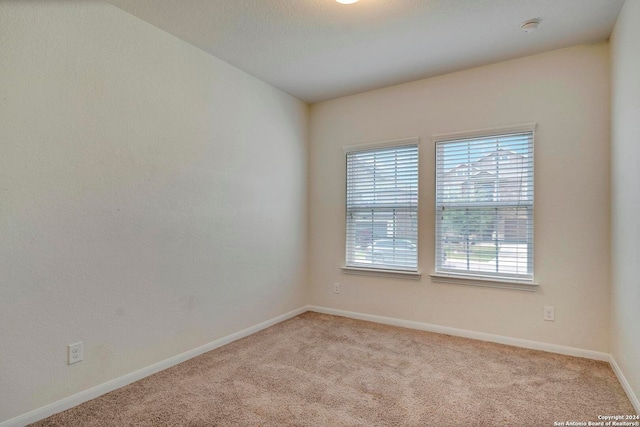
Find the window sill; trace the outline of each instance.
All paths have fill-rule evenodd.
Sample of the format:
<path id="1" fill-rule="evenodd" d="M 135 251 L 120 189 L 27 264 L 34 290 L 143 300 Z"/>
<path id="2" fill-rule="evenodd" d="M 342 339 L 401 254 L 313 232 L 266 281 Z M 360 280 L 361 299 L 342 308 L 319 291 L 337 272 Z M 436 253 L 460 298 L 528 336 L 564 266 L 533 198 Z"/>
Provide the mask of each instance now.
<path id="1" fill-rule="evenodd" d="M 495 279 L 444 274 L 432 273 L 430 276 L 434 282 L 439 282 L 474 286 L 489 287 L 507 289 L 520 290 L 533 292 L 538 291 L 539 283 L 531 281 L 529 282 L 504 279 Z"/>
<path id="2" fill-rule="evenodd" d="M 418 271 L 406 271 L 398 270 L 378 269 L 357 267 L 343 266 L 341 268 L 345 274 L 353 274 L 395 278 L 408 279 L 419 280 L 422 274 Z"/>

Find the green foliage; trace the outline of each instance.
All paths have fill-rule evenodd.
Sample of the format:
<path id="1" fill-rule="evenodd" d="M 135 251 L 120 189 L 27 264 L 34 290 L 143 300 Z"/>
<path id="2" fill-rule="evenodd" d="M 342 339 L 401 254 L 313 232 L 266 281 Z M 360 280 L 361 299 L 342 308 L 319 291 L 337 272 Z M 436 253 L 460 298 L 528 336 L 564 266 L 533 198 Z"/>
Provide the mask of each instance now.
<path id="1" fill-rule="evenodd" d="M 465 243 L 459 243 L 457 244 L 445 244 L 444 249 L 449 259 L 467 259 L 467 254 L 470 261 L 485 262 L 490 261 L 496 258 L 496 250 L 495 245 L 470 245 L 468 254 L 465 250 Z"/>
<path id="2" fill-rule="evenodd" d="M 446 243 L 460 243 L 476 241 L 483 241 L 492 240 L 497 214 L 495 209 L 471 208 L 447 208 L 442 211 L 441 226 Z"/>

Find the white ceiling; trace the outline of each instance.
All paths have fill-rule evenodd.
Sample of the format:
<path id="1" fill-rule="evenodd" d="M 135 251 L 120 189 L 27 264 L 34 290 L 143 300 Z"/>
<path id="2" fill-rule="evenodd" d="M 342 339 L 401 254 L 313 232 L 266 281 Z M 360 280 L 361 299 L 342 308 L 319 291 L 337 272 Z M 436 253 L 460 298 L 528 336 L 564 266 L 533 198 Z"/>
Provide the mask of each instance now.
<path id="1" fill-rule="evenodd" d="M 342 5 L 333 0 L 106 0 L 118 7 L 307 102 L 315 102 L 472 67 L 587 42 L 601 41 L 608 38 L 624 0 L 364 0 L 352 5 Z M 528 34 L 520 30 L 520 22 L 537 17 L 541 22 L 538 31 Z"/>

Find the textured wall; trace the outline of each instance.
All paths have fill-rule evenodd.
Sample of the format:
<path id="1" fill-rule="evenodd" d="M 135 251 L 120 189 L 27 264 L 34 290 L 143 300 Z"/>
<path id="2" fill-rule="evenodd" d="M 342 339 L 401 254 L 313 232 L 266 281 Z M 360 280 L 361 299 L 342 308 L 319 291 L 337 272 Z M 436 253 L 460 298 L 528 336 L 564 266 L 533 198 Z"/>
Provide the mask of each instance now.
<path id="1" fill-rule="evenodd" d="M 310 303 L 328 307 L 429 323 L 604 352 L 609 352 L 609 239 L 609 78 L 608 43 L 569 48 L 316 104 L 311 109 L 310 186 Z M 519 124 L 537 121 L 535 153 L 535 275 L 541 287 L 536 293 L 431 282 L 429 275 L 434 269 L 434 146 L 430 136 L 435 134 Z M 420 281 L 343 274 L 339 267 L 344 264 L 345 196 L 345 158 L 341 147 L 368 141 L 395 139 L 413 136 L 420 137 L 419 267 L 423 274 Z M 556 306 L 556 322 L 543 322 L 544 305 Z M 342 282 L 342 292 L 338 295 L 331 293 L 332 282 Z"/>
<path id="2" fill-rule="evenodd" d="M 114 7 L 92 2 L 0 2 L 0 422 L 289 311 L 306 304 L 307 105 Z M 66 345 L 83 340 L 86 360 L 71 366 L 66 366 Z"/>
<path id="3" fill-rule="evenodd" d="M 638 398 L 640 398 L 640 182 L 640 51 L 638 43 L 640 39 L 640 0 L 627 0 L 620 14 L 611 39 L 612 77 L 612 269 L 613 275 L 611 305 L 612 320 L 611 353 L 621 368 Z"/>

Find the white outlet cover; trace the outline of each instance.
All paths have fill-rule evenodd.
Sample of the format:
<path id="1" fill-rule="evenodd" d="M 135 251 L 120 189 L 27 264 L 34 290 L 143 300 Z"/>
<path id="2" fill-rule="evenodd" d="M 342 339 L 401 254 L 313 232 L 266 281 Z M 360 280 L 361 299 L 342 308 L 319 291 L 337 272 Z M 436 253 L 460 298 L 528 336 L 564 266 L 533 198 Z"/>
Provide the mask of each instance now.
<path id="1" fill-rule="evenodd" d="M 68 364 L 70 365 L 79 362 L 83 360 L 83 345 L 82 341 L 77 343 L 71 344 L 68 347 Z"/>
<path id="2" fill-rule="evenodd" d="M 555 319 L 555 311 L 554 307 L 550 306 L 544 306 L 544 320 L 550 321 L 554 321 Z"/>

